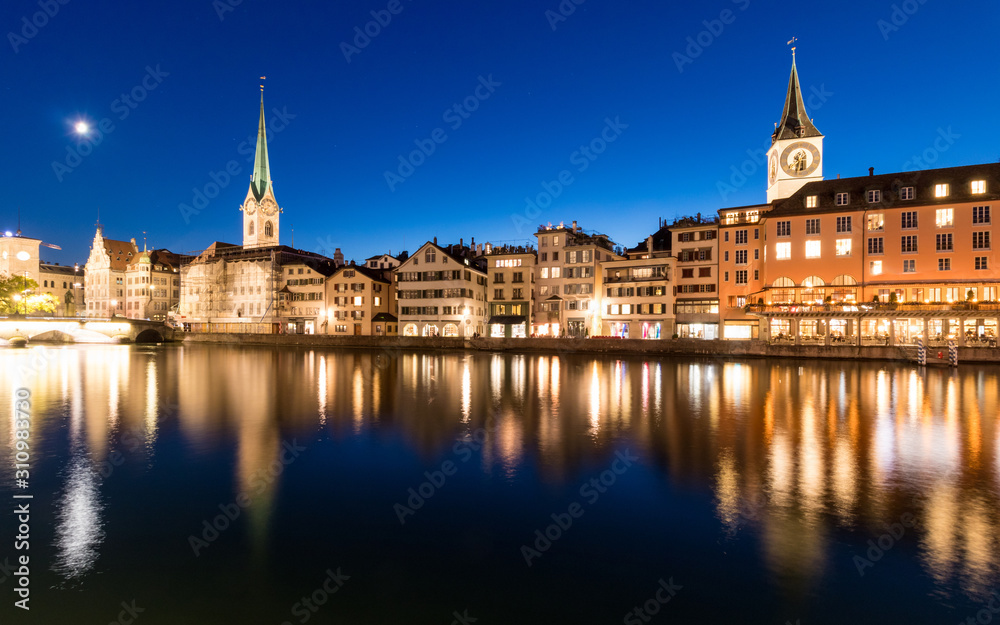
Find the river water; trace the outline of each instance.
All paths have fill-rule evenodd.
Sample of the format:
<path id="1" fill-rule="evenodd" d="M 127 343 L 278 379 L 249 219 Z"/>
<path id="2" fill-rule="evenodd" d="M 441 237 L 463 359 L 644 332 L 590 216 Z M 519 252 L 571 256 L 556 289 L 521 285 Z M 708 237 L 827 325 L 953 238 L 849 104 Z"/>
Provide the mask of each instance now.
<path id="1" fill-rule="evenodd" d="M 0 350 L 0 400 L 11 414 L 0 422 L 0 498 L 9 510 L 30 503 L 29 545 L 15 549 L 21 525 L 15 514 L 0 515 L 0 611 L 3 623 L 479 623 L 953 623 L 1000 617 L 1000 489 L 999 366 L 918 369 L 905 364 L 707 359 L 190 346 L 153 347 L 100 345 Z M 16 482 L 16 397 L 30 393 L 27 484 Z M 14 606 L 23 583 L 28 583 L 30 613 Z M 22 555 L 29 556 L 28 577 L 14 574 Z"/>

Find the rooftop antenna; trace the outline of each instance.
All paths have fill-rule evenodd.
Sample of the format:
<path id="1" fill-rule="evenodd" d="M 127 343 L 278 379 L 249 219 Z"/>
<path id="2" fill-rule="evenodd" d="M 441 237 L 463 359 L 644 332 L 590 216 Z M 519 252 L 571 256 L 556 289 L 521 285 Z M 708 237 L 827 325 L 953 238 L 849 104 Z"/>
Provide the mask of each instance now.
<path id="1" fill-rule="evenodd" d="M 144 247 L 144 252 L 148 251 L 147 250 L 146 239 L 146 231 L 143 231 Z"/>
<path id="2" fill-rule="evenodd" d="M 21 230 L 20 215 L 20 207 L 18 204 L 18 222 L 17 235 L 19 238 L 22 234 Z"/>

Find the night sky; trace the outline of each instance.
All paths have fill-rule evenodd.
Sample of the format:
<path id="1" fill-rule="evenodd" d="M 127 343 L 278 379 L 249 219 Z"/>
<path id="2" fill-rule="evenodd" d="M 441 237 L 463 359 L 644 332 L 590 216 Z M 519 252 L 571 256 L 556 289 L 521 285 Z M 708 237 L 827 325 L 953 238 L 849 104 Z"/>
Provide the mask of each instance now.
<path id="1" fill-rule="evenodd" d="M 320 4 L 253 0 L 160 1 L 7 0 L 3 3 L 4 185 L 0 229 L 15 230 L 20 206 L 23 233 L 63 247 L 62 253 L 43 248 L 43 259 L 65 263 L 85 260 L 98 216 L 112 239 L 148 236 L 150 245 L 188 253 L 218 240 L 241 243 L 240 205 L 248 188 L 258 113 L 260 76 L 264 76 L 272 177 L 282 216 L 282 244 L 330 254 L 340 246 L 348 259 L 416 249 L 424 240 L 518 242 L 529 240 L 538 223 L 578 220 L 582 228 L 608 233 L 616 242 L 632 246 L 658 227 L 657 220 L 765 201 L 765 167 L 747 154 L 765 150 L 782 107 L 791 61 L 788 39 L 798 37 L 797 62 L 809 112 L 825 135 L 825 177 L 993 162 L 1000 158 L 1000 121 L 997 116 L 1000 7 L 995 1 L 937 2 L 766 3 L 761 0 L 672 3 L 655 0 L 506 0 L 502 2 L 347 0 Z M 525 207 L 565 170 L 567 184 L 544 210 Z M 70 130 L 81 118 L 107 130 L 83 146 Z M 577 152 L 602 135 L 613 140 L 600 155 Z M 420 143 L 431 155 L 419 155 L 412 171 L 399 165 Z M 751 172 L 746 181 L 733 175 L 734 166 Z"/>

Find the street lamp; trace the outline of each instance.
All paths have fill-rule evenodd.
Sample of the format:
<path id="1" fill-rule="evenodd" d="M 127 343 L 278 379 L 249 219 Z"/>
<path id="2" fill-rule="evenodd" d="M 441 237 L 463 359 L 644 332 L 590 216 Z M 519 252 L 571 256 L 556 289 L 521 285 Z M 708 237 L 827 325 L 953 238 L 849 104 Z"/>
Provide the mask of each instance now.
<path id="1" fill-rule="evenodd" d="M 18 293 L 13 296 L 13 299 L 15 303 L 14 313 L 16 315 L 20 314 L 18 312 L 20 301 L 23 299 L 21 294 Z"/>
<path id="2" fill-rule="evenodd" d="M 109 317 L 110 316 L 112 319 L 115 315 L 115 311 L 118 303 L 116 299 L 112 299 L 110 302 L 111 308 Z"/>

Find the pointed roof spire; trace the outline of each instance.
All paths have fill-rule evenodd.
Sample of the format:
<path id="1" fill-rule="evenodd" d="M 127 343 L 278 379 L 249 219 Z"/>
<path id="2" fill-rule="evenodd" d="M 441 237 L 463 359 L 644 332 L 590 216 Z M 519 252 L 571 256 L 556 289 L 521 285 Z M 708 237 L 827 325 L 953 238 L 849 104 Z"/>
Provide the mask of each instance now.
<path id="1" fill-rule="evenodd" d="M 266 125 L 263 100 L 263 83 L 260 87 L 261 91 L 260 112 L 256 152 L 253 172 L 251 180 L 251 188 L 257 201 L 263 197 L 271 181 L 270 177 L 266 133 Z M 262 75 L 261 80 L 265 79 Z"/>
<path id="2" fill-rule="evenodd" d="M 795 59 L 795 48 L 792 47 L 792 65 L 788 88 L 783 112 L 772 137 L 772 143 L 781 139 L 792 139 L 797 138 L 823 136 L 813 124 L 806 111 L 798 77 Z M 790 43 L 794 43 L 794 39 Z"/>

